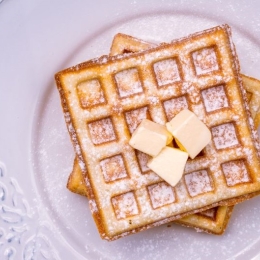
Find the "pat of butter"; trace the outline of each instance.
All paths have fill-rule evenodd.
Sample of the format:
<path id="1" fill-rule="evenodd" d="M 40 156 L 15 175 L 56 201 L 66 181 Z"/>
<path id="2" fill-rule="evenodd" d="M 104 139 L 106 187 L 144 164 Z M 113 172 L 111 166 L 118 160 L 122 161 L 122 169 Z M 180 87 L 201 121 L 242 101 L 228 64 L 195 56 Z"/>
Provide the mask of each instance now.
<path id="1" fill-rule="evenodd" d="M 155 123 L 147 119 L 144 119 L 139 125 L 135 131 L 134 132 L 129 142 L 129 143 L 132 147 L 141 151 L 153 157 L 157 155 L 162 149 L 164 147 L 171 142 L 173 138 L 172 136 L 167 130 L 165 126 Z"/>
<path id="2" fill-rule="evenodd" d="M 169 147 L 165 146 L 162 150 L 157 156 L 149 160 L 147 164 L 148 167 L 157 174 L 168 183 L 172 186 L 175 186 L 180 180 L 183 174 L 185 165 L 188 158 L 188 153 L 184 152 L 179 149 Z"/>
<path id="3" fill-rule="evenodd" d="M 177 144 L 182 150 L 187 152 L 192 159 L 196 157 L 203 148 L 210 142 L 211 138 L 211 133 L 207 126 L 192 112 L 186 109 L 185 109 L 175 116 L 170 122 L 166 123 L 166 126 L 169 132 L 171 132 L 175 139 Z"/>

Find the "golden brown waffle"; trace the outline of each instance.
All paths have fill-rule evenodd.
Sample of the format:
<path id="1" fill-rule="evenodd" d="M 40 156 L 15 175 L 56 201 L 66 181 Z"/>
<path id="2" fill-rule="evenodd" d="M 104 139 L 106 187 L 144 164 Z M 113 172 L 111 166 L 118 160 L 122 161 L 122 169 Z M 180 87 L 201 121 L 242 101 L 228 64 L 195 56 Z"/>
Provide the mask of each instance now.
<path id="1" fill-rule="evenodd" d="M 112 42 L 110 50 L 110 56 L 113 56 L 126 53 L 130 53 L 142 51 L 149 49 L 153 47 L 156 47 L 156 44 L 155 44 L 141 40 L 126 34 L 125 34 L 120 33 L 116 34 Z"/>
<path id="2" fill-rule="evenodd" d="M 257 126 L 257 128 L 260 124 L 260 80 L 244 75 L 242 75 L 242 77 L 243 83 L 247 92 L 247 97 L 249 102 L 249 106 L 252 116 L 254 120 L 255 126 Z"/>
<path id="3" fill-rule="evenodd" d="M 228 26 L 220 26 L 190 36 L 166 45 L 136 54 L 113 57 L 102 57 L 92 64 L 83 63 L 56 74 L 56 78 L 68 127 L 82 171 L 86 174 L 90 206 L 102 238 L 112 240 L 122 236 L 175 220 L 187 215 L 220 205 L 234 204 L 252 196 L 260 190 L 259 175 L 259 148 L 256 132 L 253 128 L 253 121 L 248 115 L 248 105 L 244 102 L 245 94 L 238 72 L 239 66 L 235 51 L 230 39 L 230 30 Z M 205 148 L 202 155 L 193 160 L 188 161 L 183 179 L 175 188 L 170 187 L 155 174 L 141 168 L 143 157 L 138 156 L 128 143 L 132 131 L 136 123 L 136 118 L 141 119 L 143 114 L 149 114 L 153 121 L 163 124 L 185 107 L 187 107 L 198 115 L 211 130 L 213 138 L 212 142 Z M 91 94 L 96 92 L 95 99 Z"/>
<path id="4" fill-rule="evenodd" d="M 234 206 L 219 206 L 201 212 L 199 213 L 190 215 L 180 219 L 174 222 L 178 223 L 184 226 L 189 227 L 195 228 L 198 231 L 203 231 L 209 233 L 220 235 L 224 232 L 226 228 L 232 213 Z"/>
<path id="5" fill-rule="evenodd" d="M 185 226 L 192 227 L 197 230 L 204 231 L 215 234 L 222 234 L 225 230 L 233 209 L 233 206 L 220 206 L 212 209 L 207 210 L 203 212 L 191 215 L 177 221 L 176 222 Z M 155 46 L 153 44 L 149 43 L 125 34 L 118 33 L 115 36 L 112 43 L 110 51 L 110 56 L 112 56 L 125 53 L 136 52 L 149 49 Z M 259 110 L 260 102 L 260 81 L 250 77 L 241 74 L 245 89 L 246 89 L 249 103 L 250 111 L 254 119 L 256 128 L 258 128 L 260 121 L 256 121 L 256 118 L 260 118 L 260 112 L 255 112 Z M 75 159 L 73 169 L 72 173 L 71 173 L 67 184 L 67 188 L 71 191 L 80 195 L 87 196 L 87 190 L 84 179 L 76 157 Z"/>

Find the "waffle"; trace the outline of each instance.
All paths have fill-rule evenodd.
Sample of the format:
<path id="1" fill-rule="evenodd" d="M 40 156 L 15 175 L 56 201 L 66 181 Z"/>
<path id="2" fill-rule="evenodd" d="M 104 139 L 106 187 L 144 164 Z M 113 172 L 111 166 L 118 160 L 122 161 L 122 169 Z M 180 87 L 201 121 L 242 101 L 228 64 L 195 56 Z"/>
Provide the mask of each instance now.
<path id="1" fill-rule="evenodd" d="M 242 80 L 244 85 L 247 92 L 247 97 L 249 102 L 249 106 L 251 113 L 252 116 L 254 120 L 255 125 L 257 128 L 260 124 L 260 80 L 244 75 L 242 75 Z"/>
<path id="2" fill-rule="evenodd" d="M 176 220 L 182 217 L 220 205 L 228 205 L 237 203 L 257 194 L 260 188 L 259 175 L 259 146 L 256 132 L 245 101 L 246 97 L 238 71 L 240 66 L 230 36 L 230 28 L 225 25 L 210 29 L 140 53 L 101 58 L 69 68 L 56 74 L 56 79 L 68 128 L 82 171 L 86 176 L 90 207 L 102 238 L 110 240 Z M 143 115 L 148 116 L 155 122 L 164 124 L 181 110 L 188 107 L 211 129 L 213 139 L 200 156 L 187 162 L 184 176 L 178 185 L 173 189 L 152 172 L 143 169 L 142 162 L 146 160 L 143 155 L 138 154 L 129 146 L 128 142 L 136 123 Z"/>
<path id="3" fill-rule="evenodd" d="M 202 212 L 185 217 L 177 221 L 176 222 L 185 226 L 192 227 L 197 230 L 204 231 L 215 234 L 222 234 L 225 230 L 233 209 L 233 206 L 219 206 Z M 110 56 L 118 55 L 119 54 L 136 52 L 149 49 L 156 46 L 154 44 L 147 42 L 141 40 L 125 34 L 118 33 L 115 36 L 112 43 L 110 51 Z M 260 104 L 260 81 L 256 79 L 241 74 L 242 80 L 247 93 L 247 99 L 248 97 L 250 111 L 254 120 L 256 128 L 258 128 L 260 121 L 256 119 L 260 117 L 260 112 L 258 112 Z M 84 196 L 88 196 L 87 190 L 83 176 L 76 157 L 75 157 L 73 169 L 69 177 L 67 185 L 68 189 L 73 192 Z"/>
<path id="4" fill-rule="evenodd" d="M 110 56 L 113 56 L 126 53 L 132 53 L 146 50 L 156 46 L 156 44 L 155 44 L 141 40 L 126 34 L 125 34 L 120 33 L 116 34 L 112 42 L 110 50 Z"/>

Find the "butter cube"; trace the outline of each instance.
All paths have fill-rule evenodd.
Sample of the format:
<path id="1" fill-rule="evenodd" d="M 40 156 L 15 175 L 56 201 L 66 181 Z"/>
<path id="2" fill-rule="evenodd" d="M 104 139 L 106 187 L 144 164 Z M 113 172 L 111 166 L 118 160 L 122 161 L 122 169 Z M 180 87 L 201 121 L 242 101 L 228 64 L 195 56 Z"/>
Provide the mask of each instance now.
<path id="1" fill-rule="evenodd" d="M 162 150 L 157 156 L 149 160 L 147 164 L 148 167 L 157 174 L 168 183 L 172 186 L 175 186 L 180 180 L 183 174 L 185 165 L 188 158 L 188 153 L 184 152 L 179 149 L 173 148 L 167 146 L 162 149 Z"/>
<path id="2" fill-rule="evenodd" d="M 162 149 L 164 147 L 171 142 L 173 138 L 172 136 L 167 130 L 165 126 L 155 123 L 147 119 L 144 119 L 137 128 L 134 132 L 129 142 L 129 143 L 132 147 L 141 151 L 153 157 L 157 155 Z"/>
<path id="3" fill-rule="evenodd" d="M 175 116 L 170 122 L 166 123 L 166 126 L 169 132 L 171 132 L 174 137 L 176 142 L 180 149 L 187 152 L 192 159 L 196 157 L 203 148 L 210 142 L 211 138 L 211 133 L 207 126 L 192 112 L 186 109 L 185 109 Z"/>

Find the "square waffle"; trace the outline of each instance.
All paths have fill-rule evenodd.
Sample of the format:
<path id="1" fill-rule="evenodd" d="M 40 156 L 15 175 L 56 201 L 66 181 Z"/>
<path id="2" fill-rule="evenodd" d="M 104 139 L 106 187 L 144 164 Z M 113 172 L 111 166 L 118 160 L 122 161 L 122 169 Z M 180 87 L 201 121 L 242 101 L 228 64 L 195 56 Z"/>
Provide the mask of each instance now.
<path id="1" fill-rule="evenodd" d="M 233 209 L 233 206 L 219 206 L 202 212 L 185 217 L 177 221 L 176 222 L 185 226 L 192 227 L 196 229 L 201 231 L 205 231 L 209 233 L 218 234 L 222 234 L 225 230 Z M 155 44 L 149 43 L 125 34 L 118 33 L 115 36 L 112 43 L 110 51 L 110 56 L 126 53 L 136 52 L 148 49 L 155 47 Z M 260 105 L 260 81 L 256 79 L 241 74 L 242 79 L 246 90 L 249 103 L 250 111 L 255 122 L 256 129 L 259 125 L 259 121 L 255 120 L 260 116 L 260 112 L 257 113 Z M 87 196 L 87 190 L 83 176 L 80 168 L 76 158 L 75 158 L 73 170 L 68 179 L 67 188 L 71 191 L 80 195 Z"/>
<path id="2" fill-rule="evenodd" d="M 226 228 L 227 224 L 232 212 L 233 206 L 220 206 L 205 211 L 200 213 L 191 215 L 179 220 L 178 223 L 187 226 L 191 227 L 211 233 L 216 234 L 222 234 Z M 141 40 L 125 34 L 118 33 L 115 36 L 112 43 L 110 51 L 110 56 L 126 53 L 136 52 L 148 49 L 156 46 L 152 43 L 146 42 Z M 73 170 L 68 179 L 67 188 L 71 191 L 84 196 L 88 196 L 87 189 L 84 183 L 85 181 L 80 168 L 76 157 L 74 161 Z M 247 89 L 249 88 L 251 83 L 249 80 Z M 254 88 L 250 93 L 254 94 Z"/>
<path id="3" fill-rule="evenodd" d="M 225 25 L 207 30 L 159 47 L 140 53 L 114 57 L 102 57 L 91 62 L 83 63 L 56 74 L 56 79 L 68 128 L 75 148 L 81 169 L 86 176 L 90 207 L 102 238 L 110 240 L 132 233 L 175 220 L 187 215 L 220 205 L 234 204 L 254 195 L 260 190 L 259 174 L 259 148 L 256 132 L 253 128 L 253 121 L 248 112 L 248 105 L 244 102 L 245 94 L 238 72 L 239 66 L 233 45 L 230 38 L 230 28 Z M 128 142 L 138 116 L 144 113 L 157 123 L 164 124 L 185 107 L 193 111 L 211 129 L 213 140 L 204 150 L 201 156 L 187 162 L 183 178 L 175 188 L 171 187 L 164 182 L 154 173 L 143 171 L 138 154 L 129 146 Z"/>
<path id="4" fill-rule="evenodd" d="M 186 226 L 195 228 L 196 230 L 205 231 L 209 233 L 218 234 L 218 235 L 222 234 L 225 230 L 233 210 L 233 206 L 219 206 L 199 213 L 190 215 L 183 218 L 174 222 Z M 110 51 L 110 56 L 126 53 L 136 52 L 148 49 L 155 47 L 155 44 L 149 43 L 125 34 L 118 33 L 115 36 L 112 43 Z M 258 128 L 260 122 L 255 120 L 260 114 L 260 113 L 257 113 L 260 105 L 260 81 L 256 79 L 241 74 L 242 79 L 246 90 L 249 103 L 250 111 L 255 122 L 256 128 Z M 72 172 L 69 177 L 67 188 L 71 191 L 79 194 L 87 197 L 87 189 L 84 183 L 85 181 L 76 158 L 75 159 Z"/>

